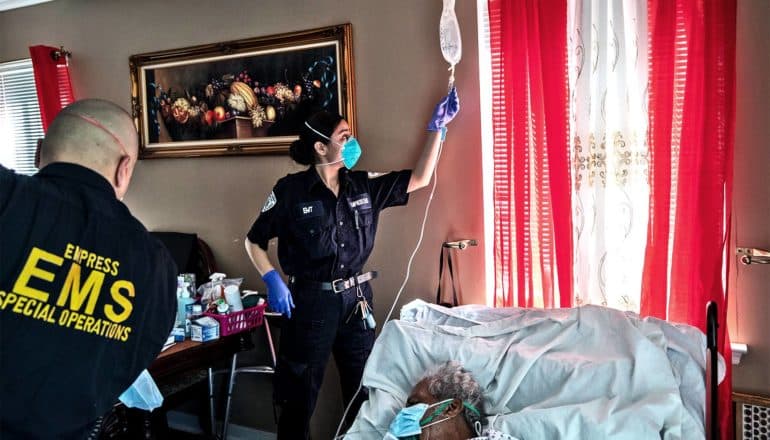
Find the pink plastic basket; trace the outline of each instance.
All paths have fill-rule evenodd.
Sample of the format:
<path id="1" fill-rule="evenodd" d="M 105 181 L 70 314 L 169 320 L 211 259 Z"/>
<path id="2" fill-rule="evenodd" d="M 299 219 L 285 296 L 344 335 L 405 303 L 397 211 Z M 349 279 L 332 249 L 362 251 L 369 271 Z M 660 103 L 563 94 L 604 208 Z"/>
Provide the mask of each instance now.
<path id="1" fill-rule="evenodd" d="M 208 316 L 218 321 L 220 326 L 220 336 L 222 337 L 248 330 L 262 325 L 265 310 L 267 303 L 245 309 L 243 311 L 233 312 L 224 315 L 220 314 L 204 313 L 204 316 Z"/>

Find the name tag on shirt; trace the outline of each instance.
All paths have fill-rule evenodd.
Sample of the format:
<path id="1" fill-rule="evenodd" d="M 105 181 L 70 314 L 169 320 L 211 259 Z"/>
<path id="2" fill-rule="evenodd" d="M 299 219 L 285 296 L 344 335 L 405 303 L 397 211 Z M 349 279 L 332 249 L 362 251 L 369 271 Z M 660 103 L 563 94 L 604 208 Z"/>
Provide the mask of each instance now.
<path id="1" fill-rule="evenodd" d="M 313 201 L 309 202 L 304 202 L 297 204 L 295 210 L 296 218 L 300 219 L 304 219 L 318 217 L 324 215 L 324 211 L 323 204 L 319 201 Z"/>
<path id="2" fill-rule="evenodd" d="M 370 198 L 368 193 L 364 193 L 362 194 L 356 195 L 352 197 L 348 198 L 348 202 L 351 209 L 367 210 L 371 209 L 371 205 Z"/>

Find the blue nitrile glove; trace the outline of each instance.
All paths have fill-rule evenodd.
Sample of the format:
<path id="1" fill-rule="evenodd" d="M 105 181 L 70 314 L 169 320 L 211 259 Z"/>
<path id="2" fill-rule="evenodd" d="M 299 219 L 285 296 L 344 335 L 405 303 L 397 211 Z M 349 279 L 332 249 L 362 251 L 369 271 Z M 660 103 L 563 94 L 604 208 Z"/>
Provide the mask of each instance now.
<path id="1" fill-rule="evenodd" d="M 266 284 L 268 289 L 268 302 L 273 311 L 287 315 L 288 318 L 291 318 L 291 309 L 295 307 L 290 291 L 280 276 L 275 269 L 273 269 L 265 274 L 262 278 Z"/>
<path id="2" fill-rule="evenodd" d="M 457 88 L 453 87 L 450 91 L 436 106 L 427 128 L 428 131 L 442 131 L 451 120 L 455 117 L 459 110 L 459 100 L 456 89 Z"/>

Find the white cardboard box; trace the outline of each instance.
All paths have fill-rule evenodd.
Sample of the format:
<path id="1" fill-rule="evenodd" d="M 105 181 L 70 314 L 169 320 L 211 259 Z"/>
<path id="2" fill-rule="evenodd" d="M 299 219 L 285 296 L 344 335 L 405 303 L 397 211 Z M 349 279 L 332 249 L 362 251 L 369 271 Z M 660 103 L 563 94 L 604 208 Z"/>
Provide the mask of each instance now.
<path id="1" fill-rule="evenodd" d="M 200 342 L 204 342 L 219 339 L 220 333 L 219 324 L 215 319 L 208 317 L 203 317 L 193 321 L 191 325 L 191 340 Z"/>

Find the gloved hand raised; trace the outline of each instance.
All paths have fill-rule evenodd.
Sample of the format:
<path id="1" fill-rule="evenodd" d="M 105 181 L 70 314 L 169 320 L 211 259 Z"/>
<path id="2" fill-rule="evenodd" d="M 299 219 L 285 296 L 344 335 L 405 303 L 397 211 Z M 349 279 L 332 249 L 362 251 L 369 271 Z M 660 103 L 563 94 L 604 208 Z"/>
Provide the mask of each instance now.
<path id="1" fill-rule="evenodd" d="M 430 131 L 441 131 L 455 116 L 459 110 L 459 100 L 456 89 L 453 86 L 448 95 L 441 99 L 435 108 L 432 116 L 427 128 Z"/>
<path id="2" fill-rule="evenodd" d="M 295 307 L 290 291 L 280 276 L 274 268 L 261 277 L 266 284 L 268 289 L 268 302 L 273 311 L 284 314 L 286 314 L 289 319 L 291 318 L 291 309 Z"/>

